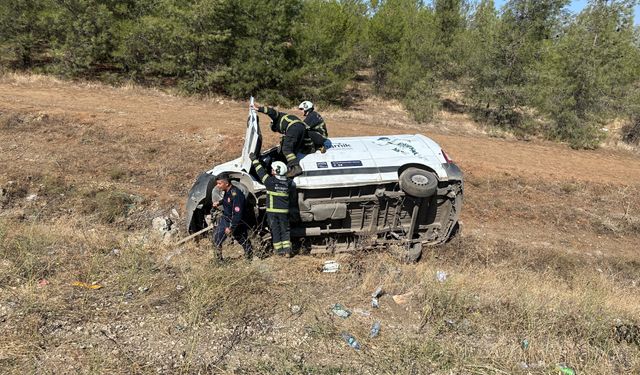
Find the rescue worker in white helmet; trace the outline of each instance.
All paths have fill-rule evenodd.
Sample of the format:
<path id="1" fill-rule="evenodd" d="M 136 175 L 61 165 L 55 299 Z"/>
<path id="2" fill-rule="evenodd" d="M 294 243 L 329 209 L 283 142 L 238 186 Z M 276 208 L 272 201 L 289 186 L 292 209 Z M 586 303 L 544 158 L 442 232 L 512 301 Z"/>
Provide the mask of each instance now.
<path id="1" fill-rule="evenodd" d="M 314 108 L 314 104 L 310 101 L 304 101 L 299 104 L 298 108 L 303 111 L 304 121 L 308 128 L 307 132 L 313 143 L 316 150 L 320 150 L 323 154 L 326 150 L 325 143 L 328 138 L 328 133 L 325 121 L 319 113 Z"/>
<path id="2" fill-rule="evenodd" d="M 265 185 L 267 194 L 266 211 L 268 225 L 271 231 L 273 247 L 277 254 L 288 258 L 292 256 L 292 248 L 290 240 L 289 205 L 290 199 L 291 181 L 286 177 L 287 167 L 283 162 L 276 161 L 271 164 L 271 175 L 268 174 L 254 153 L 249 154 L 252 164 L 261 182 Z"/>
<path id="3" fill-rule="evenodd" d="M 274 108 L 265 106 L 259 106 L 254 102 L 254 109 L 259 112 L 267 114 L 272 119 L 271 126 L 271 130 L 283 134 L 281 145 L 281 152 L 286 160 L 288 169 L 287 177 L 294 177 L 303 173 L 297 157 L 297 153 L 302 153 L 307 154 L 315 152 L 312 141 L 307 133 L 307 125 L 297 116 L 278 111 Z"/>

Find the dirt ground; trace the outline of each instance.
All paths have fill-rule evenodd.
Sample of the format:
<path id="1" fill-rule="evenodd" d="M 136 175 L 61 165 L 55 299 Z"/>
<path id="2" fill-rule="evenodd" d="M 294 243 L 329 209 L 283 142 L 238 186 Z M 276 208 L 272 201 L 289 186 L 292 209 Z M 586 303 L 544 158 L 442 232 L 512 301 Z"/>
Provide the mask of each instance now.
<path id="1" fill-rule="evenodd" d="M 640 154 L 617 148 L 582 151 L 546 141 L 491 137 L 466 115 L 443 112 L 432 124 L 415 124 L 398 104 L 369 97 L 346 109 L 321 109 L 332 137 L 420 133 L 437 140 L 465 173 L 464 227 L 460 241 L 428 252 L 418 265 L 401 265 L 390 252 L 340 257 L 346 269 L 332 276 L 317 271 L 325 258 L 299 256 L 286 263 L 270 257 L 246 267 L 235 263 L 212 272 L 206 240 L 176 254 L 175 246 L 151 239 L 150 220 L 175 208 L 183 218 L 186 195 L 197 174 L 240 153 L 248 104 L 221 98 L 186 98 L 148 89 L 65 82 L 41 76 L 5 75 L 0 80 L 0 185 L 3 189 L 0 238 L 4 243 L 0 282 L 0 334 L 9 339 L 0 345 L 0 367 L 14 373 L 220 373 L 549 373 L 562 361 L 585 373 L 632 373 L 640 370 L 638 343 L 615 336 L 620 323 L 635 329 L 640 323 Z M 346 328 L 365 337 L 376 312 L 367 305 L 370 292 L 382 282 L 389 293 L 381 299 L 380 315 L 384 327 L 379 341 L 367 340 L 368 348 L 356 353 L 339 340 L 339 331 Z M 362 309 L 345 323 L 328 313 L 327 306 L 337 302 Z M 80 290 L 69 286 L 76 278 L 106 286 L 99 290 Z M 122 192 L 125 204 L 133 207 L 126 215 L 108 214 Z M 441 268 L 453 276 L 446 286 L 435 283 L 433 276 Z M 390 295 L 409 293 L 413 301 L 407 305 L 394 303 Z M 265 146 L 276 142 L 276 137 L 264 128 Z M 523 336 L 533 343 L 530 351 L 519 343 Z M 560 302 L 566 297 L 577 301 L 571 308 Z M 24 259 L 14 254 L 22 249 L 34 259 Z M 131 254 L 114 258 L 114 249 Z M 233 296 L 248 299 L 239 305 Z M 237 255 L 237 247 L 225 251 Z"/>

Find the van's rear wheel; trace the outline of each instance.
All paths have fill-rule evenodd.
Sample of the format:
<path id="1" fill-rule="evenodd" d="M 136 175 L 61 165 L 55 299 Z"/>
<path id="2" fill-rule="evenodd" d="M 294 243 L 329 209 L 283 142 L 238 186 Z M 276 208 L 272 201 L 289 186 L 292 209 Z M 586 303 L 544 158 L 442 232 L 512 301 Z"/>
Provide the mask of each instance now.
<path id="1" fill-rule="evenodd" d="M 402 172 L 399 178 L 399 183 L 402 190 L 409 195 L 420 198 L 430 197 L 436 193 L 438 183 L 438 179 L 434 173 L 420 169 L 411 167 Z"/>

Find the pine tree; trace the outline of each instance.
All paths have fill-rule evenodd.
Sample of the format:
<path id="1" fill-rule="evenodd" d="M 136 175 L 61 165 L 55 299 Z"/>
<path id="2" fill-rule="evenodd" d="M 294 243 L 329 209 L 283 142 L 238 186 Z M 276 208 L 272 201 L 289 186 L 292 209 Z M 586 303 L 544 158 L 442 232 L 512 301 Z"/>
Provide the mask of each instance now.
<path id="1" fill-rule="evenodd" d="M 374 73 L 374 82 L 378 91 L 383 92 L 393 91 L 392 87 L 389 87 L 388 80 L 392 77 L 403 52 L 403 43 L 406 45 L 407 36 L 412 25 L 415 25 L 415 20 L 420 8 L 419 0 L 388 0 L 379 2 L 369 25 L 369 31 L 370 51 Z M 405 56 L 411 52 L 404 49 Z"/>
<path id="2" fill-rule="evenodd" d="M 0 8 L 0 53 L 3 49 L 10 54 L 9 58 L 20 68 L 27 68 L 32 66 L 37 55 L 45 52 L 56 30 L 54 23 L 56 17 L 54 5 L 48 0 L 20 0 L 18 1 L 5 1 Z"/>
<path id="3" fill-rule="evenodd" d="M 530 131 L 519 127 L 523 126 L 522 115 L 522 108 L 530 103 L 531 83 L 537 78 L 536 64 L 542 53 L 544 43 L 552 38 L 554 30 L 558 27 L 562 14 L 563 9 L 570 0 L 510 0 L 505 5 L 497 32 L 495 54 L 489 62 L 489 68 L 475 73 L 480 82 L 493 81 L 494 90 L 476 90 L 476 94 L 482 91 L 482 96 L 475 98 L 484 101 L 489 115 L 487 119 L 500 125 L 521 132 Z"/>
<path id="4" fill-rule="evenodd" d="M 360 0 L 342 1 L 309 0 L 305 2 L 298 29 L 294 32 L 294 46 L 301 59 L 301 65 L 298 70 L 299 78 L 297 88 L 302 97 L 317 100 L 337 101 L 341 97 L 348 82 L 354 78 L 356 70 L 363 65 L 366 58 L 364 38 L 367 6 Z"/>
<path id="5" fill-rule="evenodd" d="M 640 79 L 640 51 L 634 41 L 633 18 L 632 19 L 634 1 L 625 1 L 611 2 L 599 0 L 591 0 L 589 4 L 568 27 L 563 36 L 554 47 L 547 61 L 548 72 L 539 86 L 540 96 L 538 107 L 549 115 L 554 124 L 549 134 L 554 138 L 569 141 L 573 147 L 596 148 L 603 134 L 600 130 L 607 121 L 622 114 L 634 112 L 635 105 L 626 106 L 627 98 L 637 97 L 638 83 Z"/>
<path id="6" fill-rule="evenodd" d="M 498 95 L 498 72 L 494 67 L 494 60 L 498 55 L 499 48 L 498 35 L 500 25 L 495 5 L 493 0 L 482 0 L 476 8 L 471 20 L 469 30 L 469 38 L 471 41 L 469 48 L 469 55 L 467 73 L 469 78 L 470 93 L 470 97 L 476 101 L 475 106 L 485 118 L 491 114 L 490 110 L 494 104 L 494 100 Z"/>

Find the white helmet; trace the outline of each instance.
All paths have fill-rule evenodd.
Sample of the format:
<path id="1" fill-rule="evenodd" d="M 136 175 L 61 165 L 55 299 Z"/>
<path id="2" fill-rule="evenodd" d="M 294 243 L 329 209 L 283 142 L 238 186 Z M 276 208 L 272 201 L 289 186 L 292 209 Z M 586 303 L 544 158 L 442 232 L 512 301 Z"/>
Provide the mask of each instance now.
<path id="1" fill-rule="evenodd" d="M 314 106 L 312 102 L 310 101 L 304 101 L 300 103 L 298 108 L 306 112 L 314 108 Z"/>
<path id="2" fill-rule="evenodd" d="M 273 170 L 278 175 L 283 176 L 287 173 L 288 169 L 285 163 L 284 163 L 280 161 L 276 161 L 271 164 L 272 171 Z"/>

